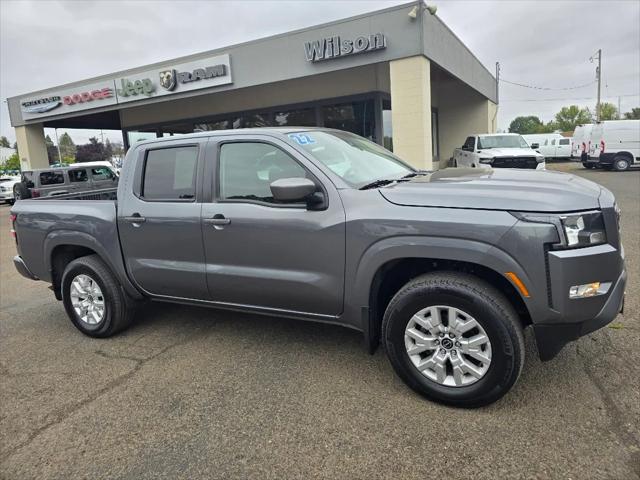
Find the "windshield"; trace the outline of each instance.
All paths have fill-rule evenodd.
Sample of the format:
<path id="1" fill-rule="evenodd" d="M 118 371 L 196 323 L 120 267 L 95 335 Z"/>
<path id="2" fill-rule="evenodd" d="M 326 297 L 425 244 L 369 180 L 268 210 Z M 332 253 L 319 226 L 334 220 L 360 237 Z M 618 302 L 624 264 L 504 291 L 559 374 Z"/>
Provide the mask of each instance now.
<path id="1" fill-rule="evenodd" d="M 478 149 L 505 148 L 530 148 L 522 136 L 518 135 L 492 135 L 490 136 L 479 136 L 478 141 Z"/>
<path id="2" fill-rule="evenodd" d="M 361 187 L 377 180 L 388 179 L 396 180 L 416 170 L 403 162 L 386 149 L 374 143 L 356 135 L 347 132 L 333 131 L 306 131 L 308 132 L 290 133 L 289 138 L 294 141 L 316 159 L 352 186 Z"/>

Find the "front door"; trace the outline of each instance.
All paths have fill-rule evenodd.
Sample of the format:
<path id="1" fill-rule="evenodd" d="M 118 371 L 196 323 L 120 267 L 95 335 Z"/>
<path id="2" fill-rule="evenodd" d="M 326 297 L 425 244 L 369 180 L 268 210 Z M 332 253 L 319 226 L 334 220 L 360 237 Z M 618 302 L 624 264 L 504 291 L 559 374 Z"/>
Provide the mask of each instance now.
<path id="1" fill-rule="evenodd" d="M 343 303 L 345 249 L 345 219 L 344 210 L 335 188 L 311 165 L 287 144 L 271 137 L 257 137 L 250 140 L 219 141 L 212 150 L 217 159 L 215 171 L 205 180 L 213 184 L 213 202 L 202 204 L 203 234 L 207 267 L 206 276 L 211 300 L 226 304 L 254 307 L 276 313 L 280 311 L 308 313 L 331 316 L 341 314 Z M 310 178 L 322 188 L 328 201 L 326 210 L 310 211 L 304 202 L 277 203 L 272 197 L 269 185 L 276 179 L 296 177 Z"/>
<path id="2" fill-rule="evenodd" d="M 121 189 L 124 198 L 119 198 L 118 228 L 127 269 L 135 283 L 150 294 L 193 299 L 208 299 L 204 269 L 204 254 L 200 216 L 202 204 L 197 189 L 200 169 L 202 165 L 207 138 L 201 139 L 185 139 L 161 143 L 161 147 L 156 147 L 152 144 L 139 147 L 135 155 L 130 156 L 130 161 L 136 161 L 134 180 Z"/>
<path id="3" fill-rule="evenodd" d="M 105 166 L 95 166 L 89 168 L 91 175 L 92 182 L 95 189 L 100 189 L 113 188 L 117 186 L 117 177 L 113 171 L 109 167 Z"/>

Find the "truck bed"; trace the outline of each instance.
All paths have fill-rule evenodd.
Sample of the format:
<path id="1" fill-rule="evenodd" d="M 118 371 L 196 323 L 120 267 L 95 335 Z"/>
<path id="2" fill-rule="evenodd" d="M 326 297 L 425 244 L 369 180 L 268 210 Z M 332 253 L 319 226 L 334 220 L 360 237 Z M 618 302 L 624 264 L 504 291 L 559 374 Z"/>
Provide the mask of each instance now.
<path id="1" fill-rule="evenodd" d="M 68 243 L 83 246 L 103 254 L 104 257 L 121 267 L 122 259 L 117 228 L 117 208 L 115 188 L 113 192 L 102 192 L 96 191 L 17 201 L 12 208 L 11 213 L 16 216 L 17 247 L 19 255 L 23 258 L 30 271 L 39 278 L 45 281 L 51 281 L 51 255 L 56 246 Z M 109 200 L 91 198 L 109 195 L 115 199 Z"/>

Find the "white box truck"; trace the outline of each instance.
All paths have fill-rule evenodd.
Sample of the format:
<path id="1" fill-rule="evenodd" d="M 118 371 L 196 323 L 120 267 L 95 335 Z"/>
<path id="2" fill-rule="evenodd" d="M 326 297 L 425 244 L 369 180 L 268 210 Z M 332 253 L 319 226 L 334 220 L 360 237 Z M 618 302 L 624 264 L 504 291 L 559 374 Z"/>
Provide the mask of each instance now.
<path id="1" fill-rule="evenodd" d="M 579 161 L 586 162 L 589 154 L 593 124 L 586 124 L 584 125 L 577 125 L 574 131 L 572 140 L 571 157 L 573 159 L 578 159 Z"/>

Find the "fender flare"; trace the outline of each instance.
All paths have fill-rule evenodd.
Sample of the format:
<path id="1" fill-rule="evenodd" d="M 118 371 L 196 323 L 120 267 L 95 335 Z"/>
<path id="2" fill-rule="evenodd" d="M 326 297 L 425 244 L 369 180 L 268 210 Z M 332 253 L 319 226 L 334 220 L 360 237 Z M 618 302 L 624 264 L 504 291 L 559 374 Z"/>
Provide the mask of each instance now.
<path id="1" fill-rule="evenodd" d="M 131 283 L 127 274 L 122 258 L 119 246 L 111 251 L 107 249 L 94 237 L 88 233 L 62 229 L 49 231 L 43 242 L 44 263 L 47 272 L 52 273 L 52 268 L 51 261 L 53 252 L 56 247 L 63 246 L 78 246 L 87 248 L 94 251 L 103 260 L 119 281 L 124 291 L 133 299 L 139 300 L 144 298 L 137 288 Z"/>
<path id="2" fill-rule="evenodd" d="M 351 316 L 359 323 L 360 329 L 364 332 L 370 352 L 375 349 L 373 345 L 377 345 L 378 332 L 372 322 L 376 322 L 369 314 L 370 295 L 375 277 L 380 268 L 391 261 L 412 258 L 457 261 L 478 265 L 491 270 L 502 276 L 507 272 L 513 272 L 527 285 L 531 285 L 531 279 L 521 265 L 510 255 L 492 244 L 471 240 L 445 237 L 407 236 L 401 236 L 382 240 L 373 244 L 364 252 L 359 261 L 352 285 L 352 309 Z M 536 308 L 529 299 L 522 296 L 517 287 L 513 285 L 531 315 Z"/>

